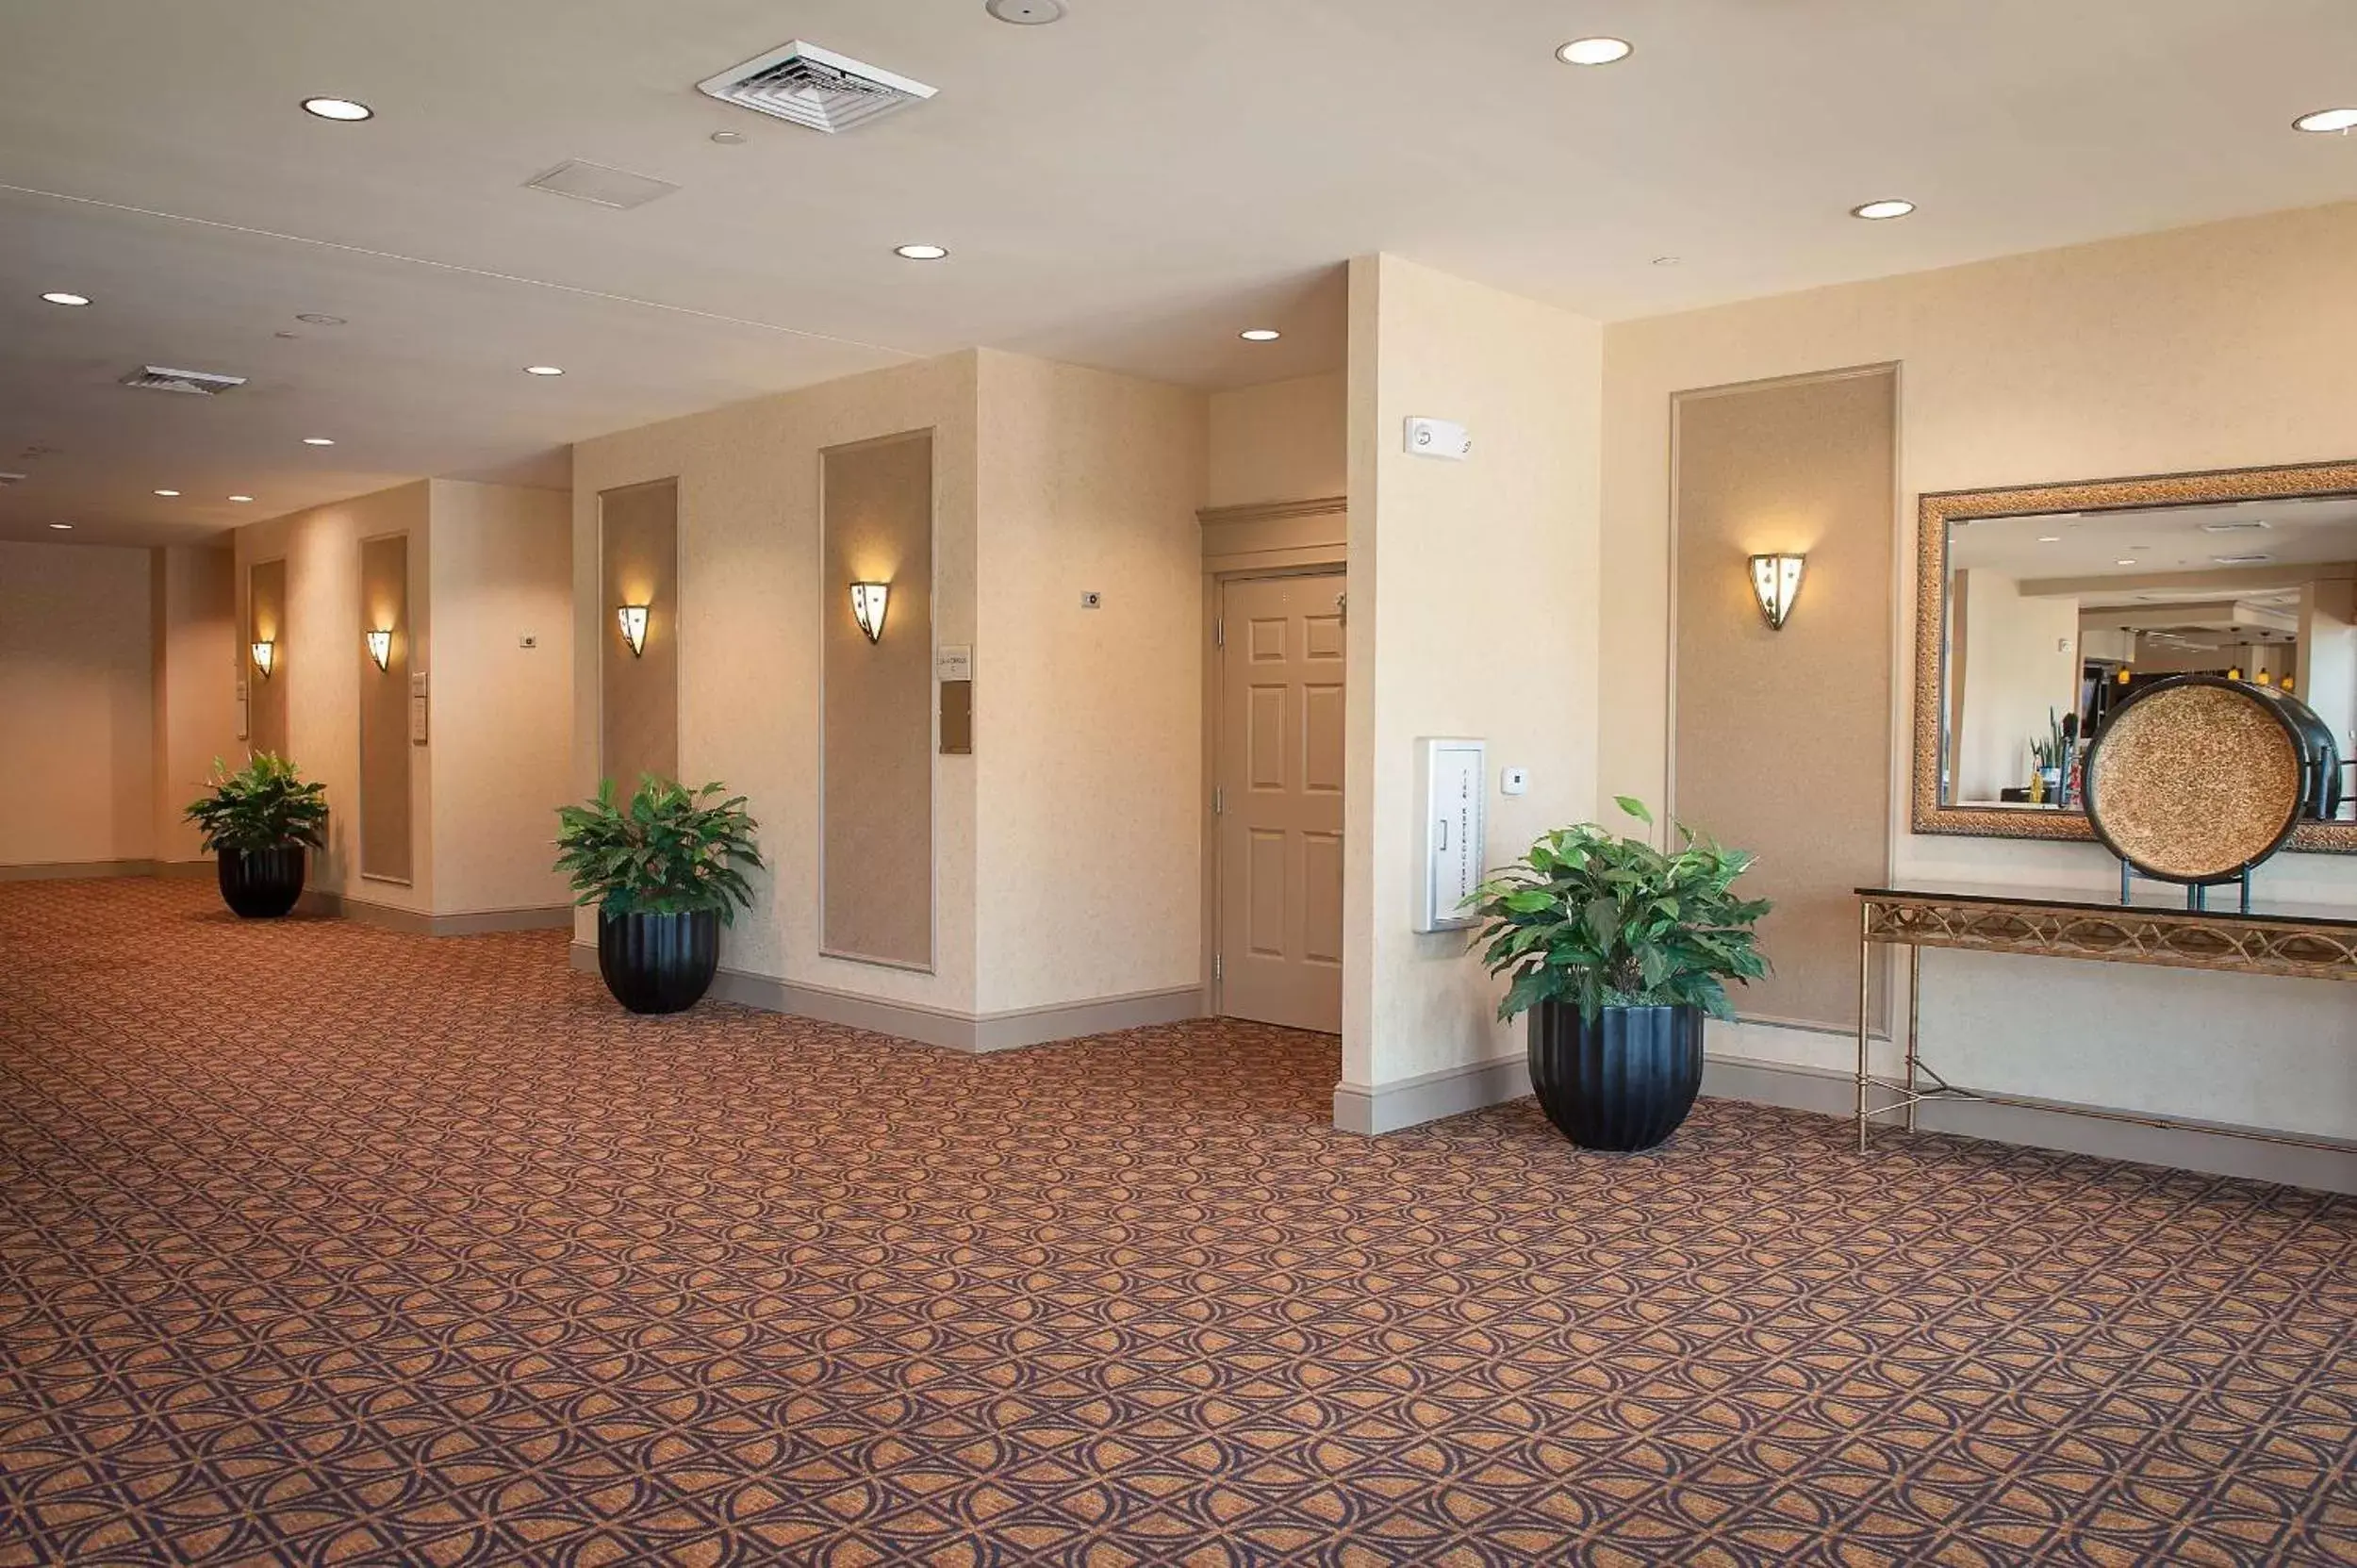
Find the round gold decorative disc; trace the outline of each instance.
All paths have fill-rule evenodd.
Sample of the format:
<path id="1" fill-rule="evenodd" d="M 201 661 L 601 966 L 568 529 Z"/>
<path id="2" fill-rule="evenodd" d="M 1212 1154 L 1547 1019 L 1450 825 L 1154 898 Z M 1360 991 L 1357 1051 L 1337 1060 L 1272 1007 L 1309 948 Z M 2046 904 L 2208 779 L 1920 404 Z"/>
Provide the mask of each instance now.
<path id="1" fill-rule="evenodd" d="M 2198 685 L 2155 691 L 2123 708 L 2110 722 L 2094 751 L 2086 783 L 2087 810 L 2112 846 L 2131 864 L 2151 875 L 2185 882 L 2228 878 L 2271 850 L 2297 815 L 2300 803 L 2301 760 L 2291 735 L 2261 699 L 2231 685 Z"/>

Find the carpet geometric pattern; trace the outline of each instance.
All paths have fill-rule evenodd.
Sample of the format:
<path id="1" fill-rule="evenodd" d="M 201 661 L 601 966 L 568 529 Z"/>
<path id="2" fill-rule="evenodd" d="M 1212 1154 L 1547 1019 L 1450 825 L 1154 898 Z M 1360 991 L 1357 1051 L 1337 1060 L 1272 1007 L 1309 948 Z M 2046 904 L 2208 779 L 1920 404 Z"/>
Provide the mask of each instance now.
<path id="1" fill-rule="evenodd" d="M 1835 1120 L 1712 1100 L 1661 1150 L 1613 1158 L 1571 1149 L 1525 1101 L 1372 1141 L 1330 1130 L 1333 1041 L 1237 1023 L 1196 1022 L 977 1059 L 725 1005 L 661 1020 L 623 1015 L 551 933 L 427 941 L 329 920 L 239 923 L 203 883 L 0 883 L 0 1563 L 1591 1564 L 2357 1564 L 2357 1201 L 1938 1136 L 1887 1136 L 1861 1159 Z"/>

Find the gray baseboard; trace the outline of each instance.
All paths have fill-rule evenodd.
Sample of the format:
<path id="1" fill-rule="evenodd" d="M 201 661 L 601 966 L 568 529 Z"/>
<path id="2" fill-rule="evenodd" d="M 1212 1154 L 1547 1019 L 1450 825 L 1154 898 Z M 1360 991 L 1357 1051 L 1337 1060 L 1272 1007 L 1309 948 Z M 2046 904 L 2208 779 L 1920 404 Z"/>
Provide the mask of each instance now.
<path id="1" fill-rule="evenodd" d="M 0 867 L 0 882 L 14 882 L 111 879 L 148 877 L 157 874 L 157 862 L 147 859 L 90 862 L 39 863 Z"/>
<path id="2" fill-rule="evenodd" d="M 965 1053 L 988 1053 L 1201 1016 L 1203 997 L 1199 985 L 1097 999 L 1068 1004 L 981 1015 L 878 999 L 724 968 L 716 977 L 710 995 L 715 999 L 778 1013 L 808 1017 Z M 573 967 L 593 973 L 598 969 L 595 946 L 576 940 L 570 948 Z"/>
<path id="3" fill-rule="evenodd" d="M 208 856 L 204 858 L 185 861 L 167 861 L 155 863 L 155 876 L 168 880 L 213 880 L 216 875 L 216 861 Z"/>
<path id="4" fill-rule="evenodd" d="M 324 889 L 306 888 L 298 903 L 298 912 L 314 916 L 344 918 L 357 923 L 407 935 L 451 937 L 529 931 L 570 929 L 573 912 L 570 905 L 436 915 L 372 902 Z"/>
<path id="5" fill-rule="evenodd" d="M 1531 1093 L 1526 1056 L 1520 1053 L 1463 1066 L 1444 1069 L 1375 1086 L 1337 1083 L 1333 1098 L 1333 1125 L 1340 1131 L 1370 1135 L 1387 1132 L 1522 1098 Z"/>
<path id="6" fill-rule="evenodd" d="M 2357 1194 L 2357 1144 L 2323 1148 L 2265 1141 L 2268 1130 L 2233 1128 L 2226 1125 L 2158 1128 L 2084 1114 L 2069 1105 L 2015 1106 L 1959 1100 L 1920 1106 L 1920 1130 L 2323 1191 Z M 1714 1057 L 1706 1065 L 1704 1095 L 1849 1118 L 1855 1105 L 1855 1079 L 1842 1073 Z M 1888 1114 L 1877 1120 L 1876 1139 L 1905 1139 L 1898 1115 Z"/>

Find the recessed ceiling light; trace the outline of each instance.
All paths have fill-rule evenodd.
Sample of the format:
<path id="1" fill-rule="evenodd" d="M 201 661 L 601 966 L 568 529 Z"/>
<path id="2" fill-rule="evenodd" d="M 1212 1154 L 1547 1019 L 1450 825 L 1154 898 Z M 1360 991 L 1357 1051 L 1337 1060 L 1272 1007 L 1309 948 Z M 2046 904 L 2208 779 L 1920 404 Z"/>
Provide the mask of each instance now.
<path id="1" fill-rule="evenodd" d="M 2312 133 L 2347 132 L 2357 127 L 2357 107 L 2332 107 L 2304 114 L 2293 122 L 2296 130 Z"/>
<path id="2" fill-rule="evenodd" d="M 233 503 L 252 503 L 255 499 L 252 495 L 240 494 L 232 494 L 227 499 Z"/>
<path id="3" fill-rule="evenodd" d="M 1657 267 L 1667 267 L 1679 265 L 1683 259 L 1678 256 L 1669 255 L 1653 257 L 1651 264 Z"/>
<path id="4" fill-rule="evenodd" d="M 986 0 L 985 9 L 993 17 L 1003 22 L 1020 25 L 1038 25 L 1051 24 L 1063 18 L 1066 13 L 1065 0 Z"/>
<path id="5" fill-rule="evenodd" d="M 310 324 L 331 326 L 337 326 L 347 324 L 347 319 L 335 315 L 323 313 L 302 313 L 295 318 L 299 321 Z"/>
<path id="6" fill-rule="evenodd" d="M 2269 554 L 2257 553 L 2217 555 L 2211 558 L 2217 564 L 2223 566 L 2234 566 L 2268 563 L 2272 558 Z"/>
<path id="7" fill-rule="evenodd" d="M 52 530 L 70 531 L 74 527 L 74 523 L 66 521 L 51 521 L 48 525 Z"/>
<path id="8" fill-rule="evenodd" d="M 2045 543 L 2061 542 L 2062 536 L 2039 536 L 2036 542 Z"/>
<path id="9" fill-rule="evenodd" d="M 314 437 L 303 438 L 303 444 L 318 447 L 328 447 L 337 444 L 334 438 Z"/>
<path id="10" fill-rule="evenodd" d="M 2134 558 L 2120 558 L 2116 560 L 2116 566 L 2130 567 L 2139 564 Z"/>
<path id="11" fill-rule="evenodd" d="M 1557 51 L 1557 58 L 1564 63 L 1582 66 L 1600 66 L 1617 62 L 1625 58 L 1633 52 L 1633 46 L 1623 39 L 1600 36 L 1579 39 L 1564 43 Z"/>
<path id="12" fill-rule="evenodd" d="M 183 493 L 176 489 L 167 488 L 159 488 L 153 491 L 156 496 L 167 498 L 177 498 Z"/>
<path id="13" fill-rule="evenodd" d="M 1278 330 L 1267 328 L 1255 328 L 1243 331 L 1240 335 L 1243 339 L 1254 342 L 1265 342 L 1277 340 L 1282 335 Z"/>
<path id="14" fill-rule="evenodd" d="M 536 376 L 552 377 L 563 375 L 565 372 L 562 368 L 551 365 L 531 365 L 524 368 L 525 373 Z"/>
<path id="15" fill-rule="evenodd" d="M 317 117 L 332 121 L 350 123 L 365 121 L 372 118 L 373 111 L 366 105 L 353 100 L 335 97 L 312 97 L 303 101 L 302 107 L 307 112 Z"/>
<path id="16" fill-rule="evenodd" d="M 945 259 L 949 254 L 947 248 L 937 244 L 913 243 L 895 247 L 895 254 L 904 259 L 926 261 Z"/>
<path id="17" fill-rule="evenodd" d="M 726 145 L 737 145 L 745 143 L 748 139 L 743 133 L 726 130 L 713 132 L 708 140 L 717 144 Z"/>
<path id="18" fill-rule="evenodd" d="M 1850 209 L 1852 216 L 1868 221 L 1881 221 L 1902 218 L 1915 211 L 1915 204 L 1904 199 L 1886 198 L 1868 202 Z"/>
<path id="19" fill-rule="evenodd" d="M 41 297 L 44 302 L 64 306 L 86 306 L 91 304 L 91 298 L 73 292 L 61 290 L 58 291 L 44 292 Z"/>

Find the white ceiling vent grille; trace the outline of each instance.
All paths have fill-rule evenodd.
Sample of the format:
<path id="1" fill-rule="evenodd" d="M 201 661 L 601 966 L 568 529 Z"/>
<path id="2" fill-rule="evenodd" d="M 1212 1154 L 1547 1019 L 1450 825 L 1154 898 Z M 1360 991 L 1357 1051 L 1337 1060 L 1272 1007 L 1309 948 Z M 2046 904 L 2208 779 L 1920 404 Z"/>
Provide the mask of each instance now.
<path id="1" fill-rule="evenodd" d="M 698 84 L 700 91 L 715 99 L 831 134 L 840 132 L 935 94 L 934 88 L 800 41 L 796 41 Z"/>
<path id="2" fill-rule="evenodd" d="M 120 383 L 130 388 L 190 395 L 213 396 L 247 384 L 246 378 L 220 373 L 183 370 L 150 365 L 124 376 Z"/>

